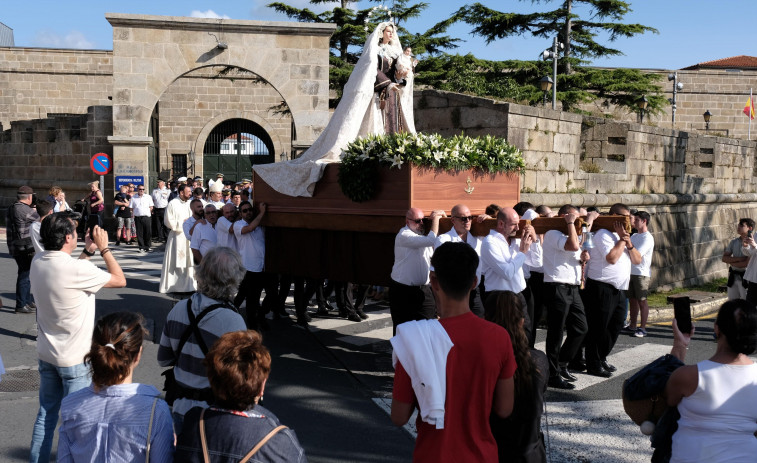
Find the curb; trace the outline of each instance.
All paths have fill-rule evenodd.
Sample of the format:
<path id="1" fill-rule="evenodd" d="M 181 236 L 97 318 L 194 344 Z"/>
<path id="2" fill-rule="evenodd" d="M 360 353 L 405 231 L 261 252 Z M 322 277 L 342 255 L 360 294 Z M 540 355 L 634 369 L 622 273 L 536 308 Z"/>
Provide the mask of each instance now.
<path id="1" fill-rule="evenodd" d="M 694 319 L 700 318 L 717 312 L 722 304 L 727 301 L 727 296 L 717 296 L 712 299 L 691 305 L 692 317 Z M 674 310 L 672 304 L 662 307 L 654 308 L 650 308 L 648 320 L 648 323 L 652 323 L 659 324 L 672 322 L 674 318 Z"/>

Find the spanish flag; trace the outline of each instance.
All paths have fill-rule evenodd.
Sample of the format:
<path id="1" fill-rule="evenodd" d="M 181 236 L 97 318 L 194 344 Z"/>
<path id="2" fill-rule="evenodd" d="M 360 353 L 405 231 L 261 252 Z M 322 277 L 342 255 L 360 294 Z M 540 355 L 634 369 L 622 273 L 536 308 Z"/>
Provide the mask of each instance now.
<path id="1" fill-rule="evenodd" d="M 743 110 L 743 113 L 748 116 L 750 120 L 755 118 L 755 114 L 754 105 L 751 96 L 747 101 L 745 106 Z"/>

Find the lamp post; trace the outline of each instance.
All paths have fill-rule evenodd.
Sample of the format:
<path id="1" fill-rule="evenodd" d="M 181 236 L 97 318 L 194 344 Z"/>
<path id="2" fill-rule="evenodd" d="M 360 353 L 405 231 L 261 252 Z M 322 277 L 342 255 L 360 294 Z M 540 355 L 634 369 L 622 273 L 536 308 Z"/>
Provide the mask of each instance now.
<path id="1" fill-rule="evenodd" d="M 546 107 L 547 93 L 552 89 L 553 83 L 552 79 L 548 76 L 544 76 L 539 82 L 540 82 L 540 87 L 543 93 L 543 107 Z"/>
<path id="2" fill-rule="evenodd" d="M 709 123 L 711 118 L 711 114 L 708 109 L 703 115 L 703 118 L 706 124 L 706 131 L 710 130 L 709 129 Z"/>
<path id="3" fill-rule="evenodd" d="M 672 128 L 675 129 L 675 117 L 677 106 L 677 93 L 683 89 L 683 83 L 679 82 L 678 83 L 677 72 L 668 74 L 668 81 L 673 81 L 673 97 L 668 100 L 672 106 Z"/>
<path id="4" fill-rule="evenodd" d="M 552 79 L 553 83 L 552 90 L 552 109 L 556 111 L 556 92 L 557 70 L 557 65 L 558 51 L 563 49 L 564 45 L 558 41 L 558 37 L 554 37 L 553 44 L 551 49 L 547 49 L 542 52 L 541 56 L 544 61 L 551 60 L 553 61 L 553 75 Z"/>
<path id="5" fill-rule="evenodd" d="M 640 110 L 640 114 L 641 124 L 643 124 L 644 114 L 645 111 L 648 105 L 648 101 L 645 95 L 644 95 L 636 102 L 639 109 Z"/>

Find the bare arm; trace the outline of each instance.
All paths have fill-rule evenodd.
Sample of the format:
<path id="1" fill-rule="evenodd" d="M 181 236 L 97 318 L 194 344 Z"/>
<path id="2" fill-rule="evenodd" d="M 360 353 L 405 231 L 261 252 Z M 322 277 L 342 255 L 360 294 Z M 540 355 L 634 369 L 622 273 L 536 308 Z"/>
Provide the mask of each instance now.
<path id="1" fill-rule="evenodd" d="M 565 252 L 566 251 L 572 252 L 580 250 L 580 246 L 577 233 L 575 229 L 574 223 L 577 218 L 577 215 L 573 213 L 569 213 L 564 216 L 565 220 L 568 225 L 568 238 L 565 243 L 564 248 Z"/>
<path id="2" fill-rule="evenodd" d="M 93 240 L 96 248 L 100 250 L 101 255 L 106 265 L 107 271 L 111 276 L 110 281 L 103 286 L 107 288 L 120 288 L 126 286 L 126 279 L 120 266 L 115 259 L 112 253 L 108 247 L 108 237 L 107 232 L 98 226 L 95 226 L 93 230 L 94 235 Z M 85 248 L 89 248 L 92 242 L 88 236 L 85 240 Z M 85 254 L 81 254 L 86 258 Z"/>
<path id="3" fill-rule="evenodd" d="M 193 259 L 195 264 L 198 265 L 201 263 L 202 257 L 202 256 L 199 250 L 192 248 L 191 250 L 193 255 Z"/>
<path id="4" fill-rule="evenodd" d="M 501 418 L 507 418 L 512 413 L 514 401 L 514 381 L 512 377 L 511 378 L 498 380 L 495 388 L 493 410 Z"/>
<path id="5" fill-rule="evenodd" d="M 409 420 L 414 410 L 414 405 L 396 400 L 392 400 L 391 411 L 391 420 L 394 425 L 398 426 L 402 426 L 406 424 Z"/>
<path id="6" fill-rule="evenodd" d="M 256 229 L 260 224 L 266 211 L 267 206 L 266 203 L 260 203 L 260 211 L 258 215 L 250 223 L 246 225 L 241 228 L 241 234 L 245 234 L 250 233 Z"/>

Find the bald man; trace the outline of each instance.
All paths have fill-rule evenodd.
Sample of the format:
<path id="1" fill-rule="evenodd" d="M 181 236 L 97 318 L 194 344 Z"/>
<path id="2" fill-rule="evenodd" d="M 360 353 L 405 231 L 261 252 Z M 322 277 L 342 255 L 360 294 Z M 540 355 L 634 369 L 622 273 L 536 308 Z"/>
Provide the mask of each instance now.
<path id="1" fill-rule="evenodd" d="M 481 249 L 481 260 L 482 272 L 486 282 L 487 298 L 495 296 L 497 291 L 511 291 L 519 296 L 524 312 L 524 328 L 529 339 L 533 328 L 529 315 L 525 297 L 522 293 L 526 289 L 526 285 L 523 268 L 524 264 L 534 267 L 542 266 L 542 250 L 533 227 L 529 225 L 525 226 L 523 230 L 522 239 L 516 238 L 516 234 L 519 230 L 520 217 L 513 208 L 506 207 L 500 209 L 497 215 L 497 225 L 483 241 Z"/>
<path id="2" fill-rule="evenodd" d="M 446 216 L 445 211 L 438 210 L 432 211 L 430 231 L 426 236 L 423 220 L 424 216 L 423 210 L 416 208 L 412 208 L 407 211 L 405 225 L 396 236 L 394 250 L 395 260 L 391 274 L 392 282 L 389 293 L 390 309 L 394 334 L 398 325 L 404 322 L 413 320 L 432 319 L 436 317 L 435 304 L 429 283 L 430 258 L 433 251 L 433 246 L 438 233 L 439 219 Z"/>

